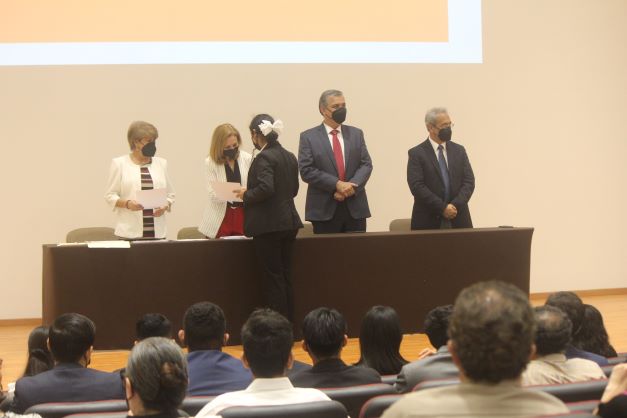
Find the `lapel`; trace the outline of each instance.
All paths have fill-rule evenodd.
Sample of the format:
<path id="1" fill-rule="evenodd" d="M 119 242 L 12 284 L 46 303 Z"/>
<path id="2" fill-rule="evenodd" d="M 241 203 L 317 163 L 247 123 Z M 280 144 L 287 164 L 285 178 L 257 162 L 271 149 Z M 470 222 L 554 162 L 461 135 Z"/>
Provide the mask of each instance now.
<path id="1" fill-rule="evenodd" d="M 457 165 L 458 154 L 456 153 L 456 149 L 454 145 L 453 145 L 450 140 L 447 144 L 447 157 L 448 163 L 449 181 L 451 184 L 451 188 L 452 186 L 453 172 L 455 167 L 457 167 L 456 163 Z"/>
<path id="2" fill-rule="evenodd" d="M 351 150 L 352 139 L 349 128 L 343 125 L 342 124 L 341 130 L 344 142 L 344 154 L 345 170 L 346 176 L 348 179 L 349 166 L 348 168 L 349 161 L 349 157 Z"/>
<path id="3" fill-rule="evenodd" d="M 337 166 L 335 158 L 327 132 L 323 123 L 318 128 L 318 136 L 324 150 L 331 163 L 335 169 L 336 173 L 338 172 Z"/>
<path id="4" fill-rule="evenodd" d="M 442 177 L 438 160 L 434 149 L 433 148 L 429 138 L 428 137 L 424 143 L 423 141 L 423 144 L 425 148 L 426 153 L 434 168 L 434 169 L 443 185 L 444 185 L 444 181 Z"/>

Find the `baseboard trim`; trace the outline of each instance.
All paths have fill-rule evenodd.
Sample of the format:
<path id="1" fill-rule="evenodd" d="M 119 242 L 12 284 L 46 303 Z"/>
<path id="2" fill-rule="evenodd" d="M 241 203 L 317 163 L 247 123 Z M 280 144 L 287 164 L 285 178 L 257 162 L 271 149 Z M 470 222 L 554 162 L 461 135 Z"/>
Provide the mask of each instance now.
<path id="1" fill-rule="evenodd" d="M 23 326 L 27 325 L 35 327 L 36 326 L 42 325 L 42 318 L 18 318 L 16 319 L 0 319 L 0 326 Z"/>
<path id="2" fill-rule="evenodd" d="M 611 288 L 607 289 L 600 289 L 578 290 L 574 290 L 572 291 L 581 297 L 600 296 L 623 295 L 627 295 L 627 288 Z M 538 293 L 531 293 L 529 298 L 538 299 L 545 299 L 551 294 L 556 292 L 540 292 Z"/>

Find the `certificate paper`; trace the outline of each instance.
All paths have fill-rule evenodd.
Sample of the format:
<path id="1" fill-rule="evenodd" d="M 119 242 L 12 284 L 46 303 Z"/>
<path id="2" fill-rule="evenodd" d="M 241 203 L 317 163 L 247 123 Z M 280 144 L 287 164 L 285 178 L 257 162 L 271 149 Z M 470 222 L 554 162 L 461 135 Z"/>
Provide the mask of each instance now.
<path id="1" fill-rule="evenodd" d="M 233 182 L 211 182 L 210 184 L 219 200 L 229 202 L 242 202 L 242 200 L 237 198 L 233 190 L 239 190 L 243 187 L 239 183 Z"/>
<path id="2" fill-rule="evenodd" d="M 136 201 L 143 206 L 144 209 L 153 209 L 166 206 L 168 205 L 167 196 L 167 190 L 164 188 L 155 189 L 143 190 L 137 191 L 136 197 Z"/>

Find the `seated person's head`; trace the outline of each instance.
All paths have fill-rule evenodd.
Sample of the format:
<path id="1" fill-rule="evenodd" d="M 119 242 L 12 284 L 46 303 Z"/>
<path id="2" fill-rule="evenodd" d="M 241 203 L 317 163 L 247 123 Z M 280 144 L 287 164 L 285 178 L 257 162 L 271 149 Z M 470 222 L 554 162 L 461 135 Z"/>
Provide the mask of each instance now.
<path id="1" fill-rule="evenodd" d="M 126 396 L 131 411 L 135 416 L 161 413 L 174 414 L 185 397 L 188 384 L 188 377 L 187 364 L 183 351 L 170 339 L 159 337 L 151 337 L 141 341 L 134 346 L 129 356 L 124 374 Z"/>
<path id="2" fill-rule="evenodd" d="M 49 328 L 46 326 L 38 326 L 31 331 L 28 340 L 28 355 L 26 367 L 23 376 L 33 376 L 51 369 L 54 365 L 54 361 L 51 353 L 48 347 Z"/>
<path id="3" fill-rule="evenodd" d="M 572 341 L 572 345 L 580 349 L 606 357 L 614 357 L 618 355 L 610 343 L 609 336 L 605 327 L 602 315 L 600 311 L 592 305 L 584 304 L 584 318 L 580 330 Z"/>
<path id="4" fill-rule="evenodd" d="M 558 308 L 566 314 L 572 323 L 572 337 L 574 338 L 579 332 L 583 322 L 585 310 L 583 302 L 574 292 L 562 291 L 551 294 L 547 299 L 545 305 L 552 306 Z"/>
<path id="5" fill-rule="evenodd" d="M 204 350 L 220 350 L 222 346 L 226 344 L 229 336 L 225 333 L 226 325 L 225 315 L 220 307 L 210 302 L 199 302 L 189 307 L 186 311 L 183 320 L 183 329 L 179 331 L 179 338 L 184 345 L 187 346 L 189 352 Z"/>
<path id="6" fill-rule="evenodd" d="M 49 347 L 54 359 L 58 363 L 79 363 L 87 367 L 90 362 L 96 331 L 95 325 L 90 319 L 83 315 L 76 313 L 67 313 L 57 317 L 49 330 Z"/>
<path id="7" fill-rule="evenodd" d="M 392 307 L 377 305 L 369 309 L 362 320 L 361 324 L 359 337 L 360 353 L 360 359 L 358 364 L 375 369 L 381 374 L 398 374 L 402 366 L 406 361 L 400 354 L 400 347 L 403 336 L 400 324 L 400 319 L 397 313 Z"/>
<path id="8" fill-rule="evenodd" d="M 164 315 L 157 313 L 149 313 L 146 314 L 136 322 L 136 342 L 137 342 L 150 337 L 157 337 L 172 338 L 172 331 L 171 322 Z"/>
<path id="9" fill-rule="evenodd" d="M 449 325 L 449 339 L 448 346 L 454 361 L 462 373 L 462 378 L 477 382 L 494 384 L 506 380 L 518 379 L 532 356 L 535 330 L 535 323 L 533 311 L 528 301 L 527 295 L 513 285 L 496 281 L 478 283 L 464 289 L 457 298 Z"/>
<path id="10" fill-rule="evenodd" d="M 280 314 L 269 309 L 258 309 L 251 314 L 242 328 L 241 335 L 243 346 L 243 362 L 251 371 L 255 378 L 271 378 L 284 376 L 287 369 L 291 368 L 293 359 L 292 355 L 293 337 L 292 326 L 288 320 Z"/>
<path id="11" fill-rule="evenodd" d="M 536 323 L 536 335 L 535 339 L 536 353 L 539 356 L 560 353 L 564 352 L 571 338 L 572 325 L 566 314 L 559 309 L 552 306 L 541 306 L 534 308 Z"/>
<path id="12" fill-rule="evenodd" d="M 347 342 L 347 326 L 344 317 L 337 310 L 324 307 L 320 307 L 308 313 L 305 317 L 302 324 L 303 340 L 303 348 L 312 358 L 313 362 L 329 358 L 339 357 L 340 352 Z"/>
<path id="13" fill-rule="evenodd" d="M 425 318 L 424 327 L 425 332 L 431 344 L 436 350 L 447 344 L 448 338 L 448 329 L 450 317 L 453 311 L 453 305 L 443 305 L 435 308 L 428 312 Z"/>

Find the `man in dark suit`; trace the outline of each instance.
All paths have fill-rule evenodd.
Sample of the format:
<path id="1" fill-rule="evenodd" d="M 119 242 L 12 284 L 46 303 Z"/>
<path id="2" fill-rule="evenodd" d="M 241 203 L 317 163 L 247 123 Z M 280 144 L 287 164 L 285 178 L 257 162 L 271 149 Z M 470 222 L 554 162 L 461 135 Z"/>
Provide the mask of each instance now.
<path id="1" fill-rule="evenodd" d="M 341 352 L 347 341 L 347 326 L 344 318 L 337 310 L 323 307 L 314 310 L 307 314 L 302 324 L 303 338 L 302 347 L 309 354 L 314 366 L 309 370 L 302 371 L 289 377 L 295 387 L 331 388 L 344 387 L 382 382 L 380 376 L 376 370 L 366 367 L 346 365 L 341 359 Z"/>
<path id="2" fill-rule="evenodd" d="M 187 392 L 188 396 L 213 396 L 228 392 L 245 389 L 252 381 L 253 377 L 250 370 L 246 369 L 240 360 L 222 351 L 222 346 L 228 342 L 229 335 L 226 331 L 226 321 L 222 308 L 210 302 L 199 302 L 189 307 L 184 314 L 183 327 L 178 334 L 179 339 L 188 349 L 187 359 L 188 365 L 189 383 Z"/>
<path id="3" fill-rule="evenodd" d="M 426 113 L 425 121 L 429 136 L 425 141 L 409 150 L 409 158 L 407 170 L 407 179 L 410 190 L 414 197 L 411 225 L 412 230 L 423 229 L 456 228 L 473 228 L 468 203 L 474 190 L 475 184 L 474 174 L 464 147 L 451 141 L 453 124 L 445 108 L 433 108 Z"/>
<path id="4" fill-rule="evenodd" d="M 307 193 L 305 219 L 312 222 L 315 233 L 361 232 L 366 231 L 366 220 L 370 215 L 365 187 L 373 168 L 370 156 L 367 150 L 362 130 L 343 124 L 346 117 L 346 103 L 342 92 L 337 90 L 328 90 L 323 92 L 319 100 L 319 110 L 323 117 L 323 124 L 301 133 L 298 159 L 301 177 L 309 185 Z"/>
<path id="5" fill-rule="evenodd" d="M 16 382 L 15 397 L 10 410 L 21 415 L 31 406 L 43 403 L 56 402 L 71 402 L 119 399 L 125 399 L 120 373 L 108 373 L 87 368 L 90 362 L 95 336 L 95 325 L 88 317 L 75 313 L 67 313 L 58 317 L 51 326 L 49 332 L 49 347 L 55 361 L 55 365 L 53 369 L 36 375 L 22 378 Z"/>
<path id="6" fill-rule="evenodd" d="M 432 309 L 427 315 L 424 322 L 424 329 L 432 346 L 437 350 L 434 354 L 429 352 L 419 355 L 419 359 L 403 366 L 394 385 L 396 390 L 403 393 L 410 392 L 415 386 L 423 381 L 459 377 L 459 371 L 452 358 L 447 346 L 448 338 L 448 329 L 449 319 L 453 311 L 453 305 L 444 305 Z"/>

